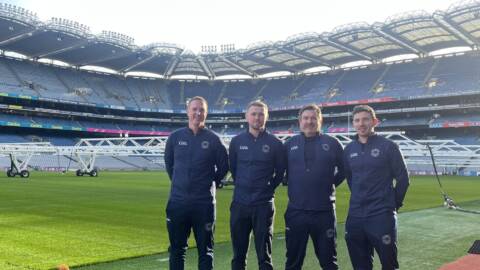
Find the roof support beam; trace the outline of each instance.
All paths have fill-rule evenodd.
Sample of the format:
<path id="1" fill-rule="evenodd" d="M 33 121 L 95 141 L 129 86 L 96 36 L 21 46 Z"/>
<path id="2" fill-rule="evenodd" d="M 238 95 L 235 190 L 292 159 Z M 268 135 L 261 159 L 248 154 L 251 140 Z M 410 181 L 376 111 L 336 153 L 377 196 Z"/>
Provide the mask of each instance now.
<path id="1" fill-rule="evenodd" d="M 46 58 L 49 56 L 57 54 L 74 49 L 82 46 L 88 43 L 89 42 L 84 41 L 74 45 L 64 48 L 63 48 L 53 51 L 42 53 L 40 53 L 33 56 L 35 57 L 42 58 Z"/>
<path id="2" fill-rule="evenodd" d="M 315 55 L 311 53 L 310 53 L 306 51 L 319 46 L 313 46 L 311 47 L 306 49 L 300 52 L 294 52 L 303 56 L 304 56 L 315 59 L 328 66 L 332 68 L 335 67 L 335 64 L 328 62 L 324 60 L 322 60 L 318 59 L 322 57 L 322 55 Z M 314 38 L 310 38 L 307 40 L 301 40 L 301 42 L 295 43 L 292 44 L 293 48 L 300 43 L 300 44 L 306 42 L 306 41 L 311 42 L 317 42 L 319 41 L 324 43 L 324 42 L 319 36 Z M 337 49 L 340 49 L 336 47 L 334 47 Z"/>
<path id="3" fill-rule="evenodd" d="M 368 60 L 373 62 L 379 60 L 373 55 L 369 54 L 365 52 L 360 49 L 354 47 L 349 43 L 343 43 L 339 42 L 339 38 L 349 35 L 355 34 L 358 33 L 353 31 L 349 31 L 344 33 L 341 33 L 328 37 L 329 40 L 341 46 L 343 46 L 343 48 L 348 49 L 350 53 L 355 52 L 361 55 L 361 56 L 369 58 Z M 364 40 L 362 39 L 358 39 L 357 37 L 357 40 Z"/>
<path id="4" fill-rule="evenodd" d="M 354 49 L 351 49 L 333 41 L 325 37 L 320 37 L 320 40 L 325 43 L 331 46 L 341 50 L 346 51 L 365 60 L 372 61 L 373 63 L 374 59 L 370 56 L 366 55 L 359 51 Z"/>
<path id="5" fill-rule="evenodd" d="M 416 51 L 420 52 L 420 55 L 426 55 L 427 53 L 426 51 L 421 48 L 413 42 L 402 37 L 400 34 L 396 35 L 394 34 L 390 31 L 386 31 L 383 29 L 379 30 L 379 31 L 399 41 L 404 44 L 405 44 L 413 49 L 418 50 Z M 428 28 L 430 27 L 425 27 Z M 419 29 L 421 28 L 416 28 Z"/>
<path id="6" fill-rule="evenodd" d="M 319 58 L 323 58 L 321 57 L 324 55 L 326 54 L 323 54 L 318 55 L 318 56 L 306 51 L 302 51 L 301 54 L 304 55 L 317 59 Z M 321 61 L 325 63 L 329 65 L 327 66 L 333 67 L 331 68 L 335 67 L 335 64 L 328 62 L 327 62 L 324 60 Z M 310 47 L 309 49 L 311 49 Z"/>
<path id="7" fill-rule="evenodd" d="M 0 42 L 0 46 L 4 46 L 15 42 L 29 37 L 33 36 L 33 35 L 35 31 L 30 31 L 32 32 L 29 32 L 12 37 L 6 40 Z"/>
<path id="8" fill-rule="evenodd" d="M 419 19 L 414 22 L 421 21 L 426 21 L 430 22 L 432 20 L 437 25 L 433 26 L 428 26 L 418 27 L 412 30 L 407 30 L 402 32 L 398 34 L 398 37 L 405 43 L 415 48 L 419 48 L 414 43 L 415 41 L 427 39 L 432 37 L 441 36 L 446 36 L 444 35 L 435 35 L 422 37 L 412 41 L 408 40 L 404 39 L 406 38 L 401 37 L 401 34 L 414 31 L 428 29 L 437 29 L 439 28 L 445 31 L 449 34 L 455 37 L 459 40 L 463 41 L 468 45 L 472 46 L 475 45 L 470 43 L 473 41 L 467 40 L 469 39 L 465 37 L 461 37 L 462 34 L 455 29 L 447 23 L 443 23 L 432 15 L 433 19 L 425 19 L 421 20 Z M 391 34 L 391 31 L 383 31 L 389 34 Z M 423 49 L 422 55 L 426 55 L 426 53 Z M 441 16 L 437 14 L 435 16 Z M 403 25 L 401 24 L 399 25 L 395 25 L 398 26 Z"/>
<path id="9" fill-rule="evenodd" d="M 432 39 L 430 38 L 445 37 L 450 37 L 450 35 L 446 34 L 436 34 L 438 35 L 425 36 L 414 40 L 414 42 L 419 42 L 425 40 Z"/>
<path id="10" fill-rule="evenodd" d="M 156 57 L 158 55 L 153 54 L 148 57 L 134 64 L 123 69 L 122 72 L 128 72 L 134 68 L 139 66 L 150 61 Z"/>
<path id="11" fill-rule="evenodd" d="M 309 61 L 317 64 L 325 66 L 332 67 L 332 65 L 316 58 L 311 57 L 303 53 L 299 53 L 295 51 L 286 49 L 281 47 L 276 47 L 278 50 L 291 54 L 295 56 Z"/>
<path id="12" fill-rule="evenodd" d="M 447 30 L 458 38 L 464 41 L 470 45 L 471 48 L 475 45 L 479 45 L 479 44 L 476 38 L 466 31 L 450 20 L 444 16 L 438 14 L 434 14 L 434 20 L 439 24 L 443 26 Z"/>
<path id="13" fill-rule="evenodd" d="M 373 27 L 372 30 L 377 34 L 387 39 L 404 48 L 410 51 L 415 54 L 419 55 L 421 54 L 425 54 L 426 52 L 419 48 L 415 46 L 411 46 L 411 44 L 406 43 L 403 41 L 397 38 L 396 37 L 382 31 L 380 27 Z"/>
<path id="14" fill-rule="evenodd" d="M 215 74 L 208 64 L 206 62 L 202 57 L 197 57 L 197 60 L 200 65 L 205 72 L 206 73 L 208 74 L 209 79 L 213 79 L 215 78 Z"/>
<path id="15" fill-rule="evenodd" d="M 90 62 L 74 63 L 76 65 L 81 65 L 79 66 L 88 65 L 94 65 L 102 62 L 111 60 L 120 58 L 127 55 L 128 54 L 122 54 L 124 55 L 119 55 L 109 56 L 101 58 L 95 60 Z"/>
<path id="16" fill-rule="evenodd" d="M 170 78 L 172 75 L 174 70 L 177 66 L 180 61 L 180 58 L 178 57 L 173 57 L 171 61 L 170 61 L 165 73 L 164 72 L 164 77 L 166 78 Z"/>
<path id="17" fill-rule="evenodd" d="M 299 71 L 297 68 L 290 67 L 282 63 L 278 63 L 267 59 L 265 58 L 259 58 L 252 55 L 249 55 L 251 60 L 258 63 L 267 65 L 281 69 L 294 73 L 300 72 Z"/>
<path id="18" fill-rule="evenodd" d="M 256 73 L 249 70 L 241 65 L 234 62 L 223 56 L 219 56 L 220 59 L 228 64 L 233 67 L 241 71 L 246 73 L 254 78 L 258 76 Z"/>

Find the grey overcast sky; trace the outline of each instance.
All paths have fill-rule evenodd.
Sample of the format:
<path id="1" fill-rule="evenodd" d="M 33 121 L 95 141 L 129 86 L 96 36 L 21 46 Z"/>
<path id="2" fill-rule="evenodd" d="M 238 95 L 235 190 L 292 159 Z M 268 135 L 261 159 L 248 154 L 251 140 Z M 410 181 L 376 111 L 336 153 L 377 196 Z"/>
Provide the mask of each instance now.
<path id="1" fill-rule="evenodd" d="M 448 0 L 356 0 L 333 0 L 329 1 L 313 0 L 244 0 L 240 1 L 224 0 L 172 0 L 168 1 L 140 0 L 133 1 L 91 0 L 74 1 L 70 0 L 0 0 L 1 2 L 14 4 L 37 13 L 41 20 L 45 21 L 52 17 L 57 17 L 76 21 L 89 26 L 94 34 L 106 30 L 114 31 L 133 37 L 137 46 L 155 42 L 165 42 L 176 43 L 194 52 L 199 52 L 202 45 L 235 44 L 236 49 L 244 48 L 250 44 L 262 41 L 273 41 L 284 40 L 289 36 L 305 32 L 328 32 L 341 25 L 358 22 L 372 23 L 385 21 L 388 17 L 397 14 L 417 10 L 424 10 L 428 12 L 448 9 L 451 5 L 461 2 Z"/>

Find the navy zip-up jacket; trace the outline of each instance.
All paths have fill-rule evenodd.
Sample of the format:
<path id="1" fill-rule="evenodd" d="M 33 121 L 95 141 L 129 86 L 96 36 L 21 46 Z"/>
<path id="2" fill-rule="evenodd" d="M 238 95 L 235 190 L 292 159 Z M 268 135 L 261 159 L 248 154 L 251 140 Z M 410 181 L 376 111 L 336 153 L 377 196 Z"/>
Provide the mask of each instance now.
<path id="1" fill-rule="evenodd" d="M 275 188 L 282 182 L 286 167 L 286 161 L 282 142 L 273 135 L 265 131 L 260 133 L 257 139 L 247 131 L 241 133 L 233 138 L 229 147 L 229 155 L 231 171 L 235 186 L 234 190 L 233 201 L 245 205 L 256 205 L 273 201 Z"/>
<path id="2" fill-rule="evenodd" d="M 225 176 L 228 171 L 228 158 L 226 149 L 216 134 L 211 131 L 206 129 L 202 129 L 195 135 L 190 128 L 181 128 L 172 133 L 169 137 L 166 143 L 164 158 L 167 172 L 172 182 L 169 201 L 185 203 L 215 203 L 215 183 L 219 183 Z"/>
<path id="3" fill-rule="evenodd" d="M 324 211 L 334 209 L 335 205 L 335 187 L 341 184 L 345 178 L 343 162 L 343 149 L 338 140 L 328 135 L 322 134 L 317 135 L 311 138 L 307 138 L 302 134 L 290 138 L 285 144 L 285 149 L 288 160 L 287 172 L 288 186 L 289 207 L 300 210 L 305 210 Z M 314 151 L 313 160 L 307 161 L 308 158 L 307 151 Z"/>
<path id="4" fill-rule="evenodd" d="M 368 138 L 367 143 L 364 144 L 358 141 L 358 136 L 344 149 L 344 163 L 347 180 L 351 193 L 349 215 L 356 217 L 365 217 L 377 215 L 384 212 L 392 212 L 397 210 L 403 205 L 403 201 L 409 185 L 409 179 L 405 163 L 402 155 L 397 145 L 393 141 L 375 134 Z M 393 179 L 397 180 L 395 186 Z"/>

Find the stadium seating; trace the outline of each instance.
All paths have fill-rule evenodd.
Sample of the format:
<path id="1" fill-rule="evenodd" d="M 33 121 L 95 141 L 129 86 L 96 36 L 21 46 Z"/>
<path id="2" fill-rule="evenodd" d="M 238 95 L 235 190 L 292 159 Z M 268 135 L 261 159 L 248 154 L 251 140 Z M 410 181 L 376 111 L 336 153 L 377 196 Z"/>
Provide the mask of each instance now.
<path id="1" fill-rule="evenodd" d="M 258 98 L 265 100 L 274 110 L 313 102 L 317 103 L 360 100 L 371 98 L 388 97 L 400 99 L 410 99 L 427 95 L 433 96 L 466 91 L 480 92 L 478 86 L 480 75 L 480 57 L 467 55 L 453 57 L 430 58 L 394 64 L 381 64 L 362 68 L 342 70 L 304 77 L 238 81 L 240 82 L 208 81 L 168 81 L 119 77 L 112 75 L 104 75 L 69 69 L 48 66 L 41 64 L 2 58 L 0 60 L 0 91 L 65 100 L 127 107 L 137 110 L 146 108 L 156 110 L 182 110 L 188 98 L 198 95 L 205 97 L 209 102 L 211 109 L 234 112 L 241 111 L 249 101 Z"/>
<path id="2" fill-rule="evenodd" d="M 431 98 L 451 95 L 480 94 L 480 57 L 474 53 L 456 56 L 418 59 L 399 63 L 378 64 L 350 69 L 341 69 L 305 76 L 228 81 L 171 80 L 136 78 L 90 72 L 47 65 L 26 60 L 18 60 L 0 57 L 0 92 L 14 95 L 53 99 L 66 103 L 72 102 L 95 104 L 102 108 L 106 105 L 128 110 L 172 112 L 183 113 L 187 99 L 199 95 L 208 99 L 210 113 L 241 113 L 249 102 L 256 99 L 263 99 L 272 110 L 294 109 L 309 103 L 330 103 L 362 101 L 374 98 L 387 98 L 395 100 L 413 100 L 426 97 Z M 171 132 L 175 126 L 143 121 L 131 121 L 72 116 L 63 117 L 24 111 L 15 113 L 3 107 L 6 113 L 0 113 L 0 121 L 4 126 L 37 127 L 35 131 L 16 134 L 10 130 L 0 134 L 0 143 L 48 141 L 57 146 L 71 146 L 87 133 L 72 136 L 62 134 L 62 129 L 70 130 L 105 129 L 118 133 L 129 131 L 154 131 Z M 475 112 L 457 111 L 434 113 L 425 113 L 391 117 L 387 115 L 381 115 L 379 127 L 391 130 L 407 130 L 421 127 L 425 130 L 413 136 L 419 138 L 435 134 L 434 138 L 449 138 L 463 144 L 479 144 L 478 136 L 459 132 L 447 133 L 440 128 L 447 122 L 480 122 L 480 118 Z M 99 157 L 96 164 L 103 169 L 127 169 L 136 170 L 160 168 L 160 163 L 141 157 Z M 345 118 L 325 117 L 323 127 L 323 132 L 346 132 L 348 125 Z M 268 129 L 273 132 L 299 132 L 294 112 L 289 122 L 268 122 Z M 60 157 L 55 162 L 33 157 L 31 167 L 59 167 L 58 163 L 78 165 L 77 161 L 68 157 Z M 245 129 L 236 124 L 215 124 L 212 129 L 220 134 L 235 135 Z M 57 130 L 45 135 L 36 125 Z M 10 161 L 2 157 L 0 167 L 10 167 Z M 105 133 L 108 138 L 118 134 Z M 435 132 L 427 132 L 429 128 L 435 128 Z"/>

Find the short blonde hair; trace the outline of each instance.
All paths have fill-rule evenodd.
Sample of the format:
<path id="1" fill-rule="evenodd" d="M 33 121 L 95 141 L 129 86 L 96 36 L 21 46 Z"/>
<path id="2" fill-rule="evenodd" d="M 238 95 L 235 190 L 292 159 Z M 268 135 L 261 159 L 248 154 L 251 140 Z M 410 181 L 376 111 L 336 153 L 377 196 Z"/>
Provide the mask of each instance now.
<path id="1" fill-rule="evenodd" d="M 187 110 L 189 106 L 190 104 L 190 103 L 196 100 L 202 102 L 205 106 L 206 111 L 208 111 L 208 103 L 206 99 L 200 96 L 195 96 L 191 98 L 190 98 L 187 103 Z"/>

